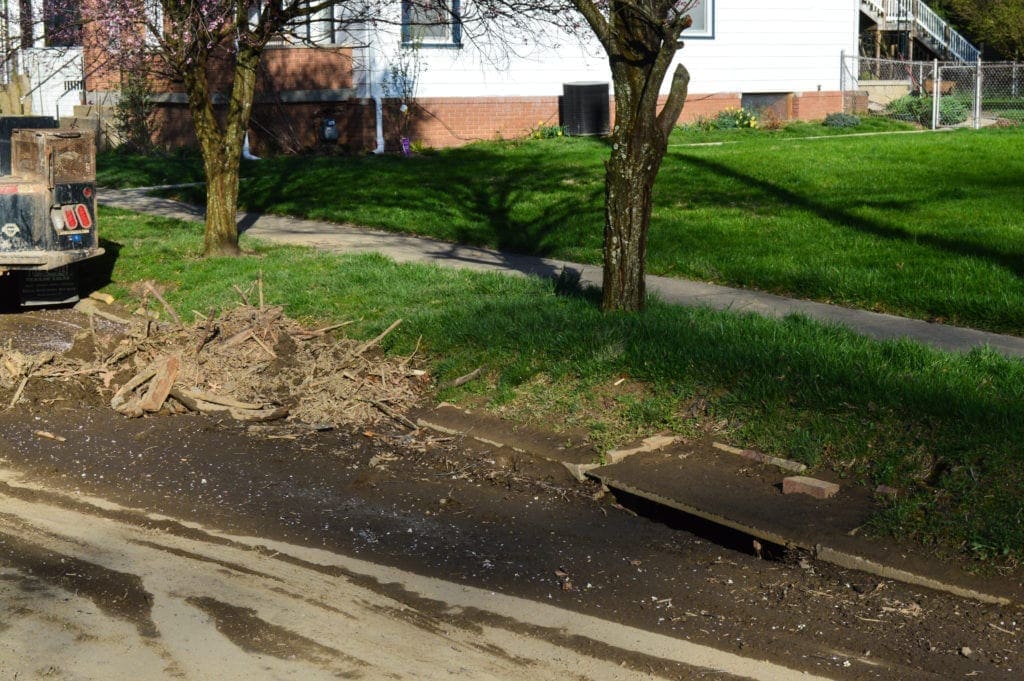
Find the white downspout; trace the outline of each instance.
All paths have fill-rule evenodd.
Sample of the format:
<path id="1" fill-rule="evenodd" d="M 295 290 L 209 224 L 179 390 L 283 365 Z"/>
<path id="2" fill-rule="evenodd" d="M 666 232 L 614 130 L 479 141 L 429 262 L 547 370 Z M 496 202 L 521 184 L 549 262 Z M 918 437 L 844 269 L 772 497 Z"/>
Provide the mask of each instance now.
<path id="1" fill-rule="evenodd" d="M 369 67 L 367 77 L 370 94 L 375 106 L 375 118 L 376 146 L 373 152 L 375 154 L 383 154 L 385 150 L 385 145 L 383 129 L 383 112 L 382 89 L 381 84 L 377 78 L 374 60 L 375 46 L 371 45 L 367 50 Z"/>

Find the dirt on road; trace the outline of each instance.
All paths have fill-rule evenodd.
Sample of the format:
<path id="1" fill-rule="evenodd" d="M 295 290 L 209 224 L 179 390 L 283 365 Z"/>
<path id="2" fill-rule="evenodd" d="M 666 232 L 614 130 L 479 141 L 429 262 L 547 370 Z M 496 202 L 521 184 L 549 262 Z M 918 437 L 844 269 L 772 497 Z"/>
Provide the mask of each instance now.
<path id="1" fill-rule="evenodd" d="M 386 415 L 374 424 L 344 423 L 320 430 L 284 421 L 254 425 L 217 415 L 164 413 L 133 419 L 114 413 L 108 405 L 116 380 L 107 387 L 84 375 L 29 379 L 16 405 L 0 413 L 0 459 L 4 468 L 61 493 L 99 497 L 123 507 L 162 514 L 219 531 L 335 553 L 558 608 L 831 678 L 882 679 L 1019 678 L 1024 667 L 1024 612 L 982 604 L 816 563 L 799 554 L 765 561 L 749 545 L 722 546 L 711 533 L 704 537 L 635 515 L 625 503 L 591 483 L 577 483 L 561 469 L 507 450 L 411 430 Z M 13 348 L 30 353 L 64 329 L 69 346 L 75 332 L 93 334 L 88 319 L 66 310 L 0 316 L 0 324 Z M 55 556 L 27 554 L 14 539 L 0 554 L 4 584 L 82 594 L 54 565 Z M 595 656 L 617 657 L 637 677 L 686 678 L 681 667 L 654 654 L 627 655 L 582 637 L 574 643 Z M 99 576 L 86 598 L 135 627 L 150 625 L 138 619 L 134 587 Z M 257 605 L 238 598 L 216 602 L 197 597 L 188 613 L 202 612 L 228 629 L 246 629 Z M 421 598 L 410 613 L 454 626 L 480 626 L 482 614 Z M 11 589 L 3 589 L 5 618 L 26 616 L 12 605 Z M 568 645 L 563 631 L 534 632 L 554 645 Z M 24 502 L 26 493 L 4 483 L 0 492 Z M 0 408 L 8 405 L 18 384 L 0 390 Z M 330 607 L 330 594 L 310 595 Z M 54 653 L 53 668 L 63 669 L 58 651 Z M 164 531 L 158 520 L 149 520 L 152 531 Z"/>

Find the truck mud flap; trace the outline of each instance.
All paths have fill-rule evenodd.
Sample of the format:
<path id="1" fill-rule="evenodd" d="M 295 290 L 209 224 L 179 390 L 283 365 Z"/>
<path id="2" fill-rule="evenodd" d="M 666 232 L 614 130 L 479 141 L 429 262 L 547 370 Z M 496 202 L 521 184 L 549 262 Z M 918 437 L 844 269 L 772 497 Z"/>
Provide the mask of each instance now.
<path id="1" fill-rule="evenodd" d="M 21 278 L 19 296 L 19 304 L 24 307 L 48 306 L 74 303 L 79 301 L 77 274 L 75 268 L 67 266 L 49 270 L 30 270 L 21 272 Z"/>

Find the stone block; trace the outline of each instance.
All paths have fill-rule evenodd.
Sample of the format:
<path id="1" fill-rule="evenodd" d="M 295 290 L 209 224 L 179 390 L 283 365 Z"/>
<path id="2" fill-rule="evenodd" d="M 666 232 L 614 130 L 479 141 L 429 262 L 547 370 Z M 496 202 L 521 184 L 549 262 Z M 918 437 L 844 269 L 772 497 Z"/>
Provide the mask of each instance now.
<path id="1" fill-rule="evenodd" d="M 804 476 L 793 476 L 784 478 L 783 483 L 783 494 L 793 494 L 797 493 L 809 495 L 819 499 L 827 499 L 833 497 L 839 492 L 840 488 L 838 484 L 828 482 Z"/>

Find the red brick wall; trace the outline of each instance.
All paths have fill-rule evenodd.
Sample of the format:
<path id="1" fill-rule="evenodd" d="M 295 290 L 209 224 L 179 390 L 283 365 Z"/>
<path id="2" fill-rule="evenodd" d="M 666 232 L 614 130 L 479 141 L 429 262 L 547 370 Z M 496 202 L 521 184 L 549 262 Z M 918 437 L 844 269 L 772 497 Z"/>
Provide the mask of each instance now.
<path id="1" fill-rule="evenodd" d="M 810 121 L 823 119 L 827 114 L 843 111 L 843 97 L 841 91 L 833 92 L 812 92 L 798 93 L 793 99 L 793 117 L 798 120 Z"/>
<path id="2" fill-rule="evenodd" d="M 404 132 L 415 142 L 434 147 L 457 146 L 475 141 L 522 137 L 539 124 L 558 125 L 558 97 L 500 97 L 496 98 L 421 98 L 411 107 L 409 115 L 400 113 L 398 101 L 385 101 L 384 128 L 387 151 L 399 151 L 399 138 Z M 373 149 L 376 145 L 375 110 L 372 100 L 351 99 L 332 103 L 264 103 L 254 106 L 250 140 L 255 154 L 291 153 L 336 146 L 355 152 Z M 170 147 L 195 144 L 187 107 L 176 105 L 161 108 L 159 141 L 163 146 Z M 842 95 L 838 92 L 812 92 L 792 96 L 793 118 L 799 120 L 819 120 L 829 113 L 842 110 Z M 711 117 L 724 108 L 740 108 L 741 96 L 737 93 L 708 95 L 690 95 L 679 122 L 691 122 L 701 117 Z M 335 146 L 320 140 L 322 120 L 329 115 L 335 119 L 341 137 Z M 614 123 L 614 103 L 610 101 L 610 113 Z"/>
<path id="3" fill-rule="evenodd" d="M 410 110 L 409 137 L 430 146 L 445 147 L 462 145 L 473 141 L 523 137 L 539 124 L 559 125 L 558 97 L 497 97 L 493 98 L 419 98 Z M 386 108 L 385 137 L 389 144 L 398 136 L 401 115 L 396 112 L 398 104 L 389 102 Z"/>
<path id="4" fill-rule="evenodd" d="M 284 46 L 269 46 L 264 52 L 257 83 L 257 92 L 274 92 L 304 90 L 333 90 L 351 88 L 353 83 L 352 48 L 319 48 Z M 87 92 L 115 92 L 120 89 L 121 75 L 118 64 L 113 62 L 104 50 L 88 42 L 84 48 L 85 63 L 90 65 L 85 78 Z M 214 54 L 210 77 L 211 88 L 217 93 L 229 90 L 232 76 L 231 67 L 233 60 L 227 53 Z M 155 93 L 183 93 L 183 85 L 159 74 L 158 63 L 154 60 L 151 66 L 153 73 L 152 88 Z"/>

